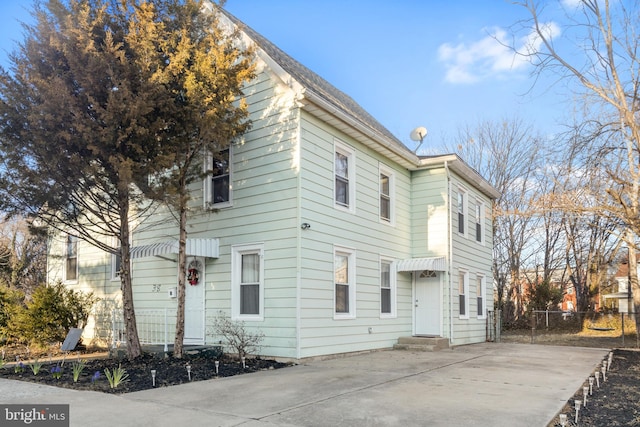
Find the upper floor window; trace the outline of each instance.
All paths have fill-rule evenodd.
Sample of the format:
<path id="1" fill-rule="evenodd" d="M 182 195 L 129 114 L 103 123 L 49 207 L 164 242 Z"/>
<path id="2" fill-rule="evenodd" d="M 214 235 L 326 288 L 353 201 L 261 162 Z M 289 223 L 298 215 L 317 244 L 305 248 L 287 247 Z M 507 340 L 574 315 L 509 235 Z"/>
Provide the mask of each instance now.
<path id="1" fill-rule="evenodd" d="M 78 278 L 78 240 L 77 236 L 72 235 L 68 233 L 66 240 L 65 265 L 65 280 L 70 281 L 76 281 Z"/>
<path id="2" fill-rule="evenodd" d="M 334 252 L 334 276 L 335 310 L 334 314 L 335 318 L 354 318 L 356 313 L 355 308 L 355 252 L 349 249 L 340 248 L 336 248 Z"/>
<path id="3" fill-rule="evenodd" d="M 476 241 L 480 243 L 484 243 L 484 229 L 483 225 L 485 220 L 485 207 L 482 201 L 478 200 L 476 203 L 475 212 L 475 227 L 476 225 L 475 233 L 475 237 Z"/>
<path id="4" fill-rule="evenodd" d="M 263 320 L 264 316 L 264 306 L 263 302 L 264 288 L 263 244 L 255 244 L 253 245 L 240 245 L 232 247 L 232 314 L 234 318 L 250 320 Z"/>
<path id="5" fill-rule="evenodd" d="M 213 154 L 207 155 L 207 165 L 206 169 L 209 174 L 205 179 L 205 184 L 204 188 L 205 194 L 205 204 L 220 207 L 231 204 L 232 189 L 231 170 L 231 152 L 230 147 Z"/>
<path id="6" fill-rule="evenodd" d="M 352 212 L 355 210 L 355 151 L 346 145 L 336 141 L 335 145 L 334 168 L 335 183 L 334 194 L 335 206 L 341 208 L 346 209 Z"/>
<path id="7" fill-rule="evenodd" d="M 467 202 L 467 195 L 465 191 L 460 187 L 458 190 L 457 210 L 458 214 L 458 233 L 465 235 L 466 233 L 465 221 L 465 217 Z"/>
<path id="8" fill-rule="evenodd" d="M 391 170 L 381 165 L 379 174 L 380 178 L 379 188 L 380 218 L 383 222 L 393 223 L 394 206 L 394 176 Z"/>

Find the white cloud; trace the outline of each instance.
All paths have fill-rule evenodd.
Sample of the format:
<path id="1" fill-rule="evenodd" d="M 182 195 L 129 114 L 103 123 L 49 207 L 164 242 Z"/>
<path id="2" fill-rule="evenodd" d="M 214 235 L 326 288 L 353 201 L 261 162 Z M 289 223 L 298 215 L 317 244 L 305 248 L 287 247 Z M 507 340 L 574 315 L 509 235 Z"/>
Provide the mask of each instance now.
<path id="1" fill-rule="evenodd" d="M 455 45 L 451 43 L 443 43 L 438 50 L 438 59 L 445 64 L 446 70 L 445 80 L 451 83 L 472 83 L 493 77 L 501 77 L 509 73 L 526 68 L 530 63 L 526 56 L 517 54 L 510 47 L 513 43 L 506 31 L 500 28 L 495 28 L 488 31 L 488 35 L 481 39 L 470 44 L 462 43 Z M 514 47 L 521 53 L 532 53 L 541 48 L 542 40 L 532 31 L 520 39 Z M 543 28 L 549 38 L 553 38 L 560 34 L 559 27 L 554 23 L 547 23 Z"/>

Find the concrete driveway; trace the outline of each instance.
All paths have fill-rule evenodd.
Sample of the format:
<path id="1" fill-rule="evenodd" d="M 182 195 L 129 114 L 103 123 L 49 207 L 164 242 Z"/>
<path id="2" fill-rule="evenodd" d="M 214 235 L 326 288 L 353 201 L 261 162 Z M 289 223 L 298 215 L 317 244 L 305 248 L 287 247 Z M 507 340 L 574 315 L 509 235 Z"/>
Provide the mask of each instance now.
<path id="1" fill-rule="evenodd" d="M 583 383 L 596 366 L 608 353 L 606 349 L 510 344 L 482 343 L 436 352 L 383 351 L 322 361 L 311 361 L 289 368 L 199 382 L 120 395 L 68 390 L 0 379 L 1 403 L 70 404 L 71 426 L 245 426 L 249 427 L 282 426 L 545 426 Z"/>

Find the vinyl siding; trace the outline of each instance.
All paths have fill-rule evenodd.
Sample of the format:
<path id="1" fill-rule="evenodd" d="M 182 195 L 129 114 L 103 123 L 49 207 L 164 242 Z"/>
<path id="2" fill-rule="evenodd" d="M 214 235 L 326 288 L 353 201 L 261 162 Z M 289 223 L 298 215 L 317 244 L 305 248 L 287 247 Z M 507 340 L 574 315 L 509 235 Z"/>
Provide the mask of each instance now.
<path id="1" fill-rule="evenodd" d="M 370 150 L 303 112 L 301 138 L 302 150 L 301 203 L 302 221 L 310 223 L 312 227 L 301 234 L 301 342 L 300 356 L 304 357 L 390 347 L 396 342 L 398 336 L 410 334 L 412 325 L 411 311 L 403 308 L 410 306 L 412 290 L 410 276 L 402 275 L 397 282 L 397 318 L 380 318 L 380 282 L 379 257 L 405 258 L 410 256 L 410 211 L 409 172 L 387 161 Z M 334 319 L 334 291 L 333 262 L 334 246 L 351 248 L 355 251 L 356 275 L 356 313 L 354 319 Z M 336 139 L 355 149 L 356 185 L 355 213 L 334 208 L 334 143 Z M 395 180 L 395 225 L 381 223 L 379 217 L 379 170 L 381 162 L 393 171 Z"/>

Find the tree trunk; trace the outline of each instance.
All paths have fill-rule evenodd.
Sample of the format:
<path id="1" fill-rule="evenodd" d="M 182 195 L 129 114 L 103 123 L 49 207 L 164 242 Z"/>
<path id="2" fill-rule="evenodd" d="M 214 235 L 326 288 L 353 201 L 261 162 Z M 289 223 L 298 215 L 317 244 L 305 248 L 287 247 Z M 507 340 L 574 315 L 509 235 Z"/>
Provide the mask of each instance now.
<path id="1" fill-rule="evenodd" d="M 187 234 L 186 230 L 187 218 L 187 208 L 186 204 L 188 199 L 186 195 L 181 195 L 179 211 L 179 240 L 178 263 L 178 282 L 176 324 L 174 347 L 174 357 L 179 358 L 183 358 L 183 347 L 185 328 L 185 301 L 186 263 L 186 242 Z"/>
<path id="2" fill-rule="evenodd" d="M 121 206 L 122 206 L 120 214 L 121 226 L 120 230 L 121 280 L 121 286 L 123 309 L 123 314 L 127 346 L 127 355 L 130 360 L 140 356 L 142 352 L 137 329 L 136 316 L 134 305 L 131 275 L 130 247 L 128 211 L 129 210 L 128 195 L 121 200 Z"/>

